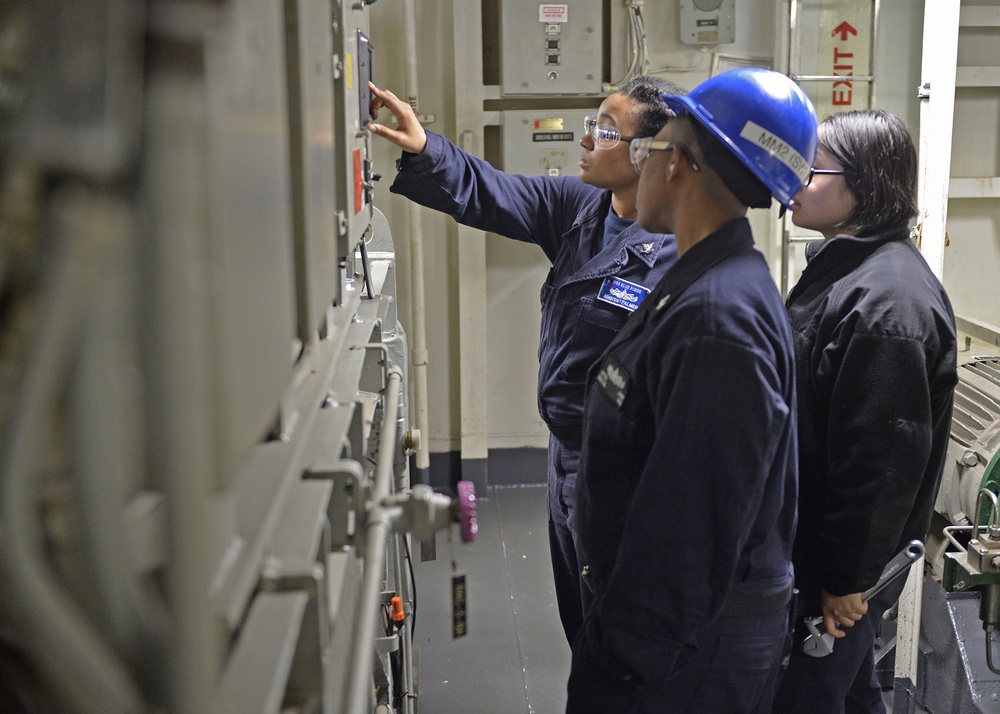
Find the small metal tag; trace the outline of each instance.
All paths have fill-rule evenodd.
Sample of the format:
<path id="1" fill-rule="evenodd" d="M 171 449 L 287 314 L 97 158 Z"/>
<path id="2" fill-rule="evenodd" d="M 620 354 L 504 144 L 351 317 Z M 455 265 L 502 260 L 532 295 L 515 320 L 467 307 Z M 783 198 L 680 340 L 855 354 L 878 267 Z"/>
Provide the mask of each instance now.
<path id="1" fill-rule="evenodd" d="M 467 635 L 466 582 L 466 578 L 464 573 L 454 573 L 451 578 L 452 604 L 453 630 L 452 634 L 454 639 Z"/>
<path id="2" fill-rule="evenodd" d="M 436 533 L 430 536 L 427 540 L 420 540 L 420 558 L 421 562 L 427 562 L 436 560 Z"/>

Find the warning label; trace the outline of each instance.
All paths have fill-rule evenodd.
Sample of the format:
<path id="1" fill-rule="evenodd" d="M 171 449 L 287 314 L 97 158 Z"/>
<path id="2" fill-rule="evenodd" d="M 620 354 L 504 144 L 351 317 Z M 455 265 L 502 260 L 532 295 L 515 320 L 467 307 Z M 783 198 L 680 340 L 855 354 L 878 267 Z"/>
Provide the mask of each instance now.
<path id="1" fill-rule="evenodd" d="M 563 23 L 568 22 L 568 4 L 541 4 L 539 7 L 539 21 L 548 23 L 553 22 L 558 22 Z"/>
<path id="2" fill-rule="evenodd" d="M 571 132 L 535 132 L 532 136 L 532 142 L 557 142 L 574 141 L 574 134 Z"/>

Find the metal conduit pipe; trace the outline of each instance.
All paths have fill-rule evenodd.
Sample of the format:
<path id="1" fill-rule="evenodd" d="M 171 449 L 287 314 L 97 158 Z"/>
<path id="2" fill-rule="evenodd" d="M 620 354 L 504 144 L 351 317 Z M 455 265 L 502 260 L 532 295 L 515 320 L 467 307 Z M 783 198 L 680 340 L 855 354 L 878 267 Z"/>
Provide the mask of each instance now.
<path id="1" fill-rule="evenodd" d="M 396 683 L 395 697 L 401 699 L 400 707 L 396 710 L 402 714 L 413 714 L 412 643 L 409 632 L 409 624 L 412 620 L 412 610 L 407 614 L 411 617 L 405 620 L 397 633 L 400 639 L 398 655 L 402 659 L 400 670 L 400 681 Z M 402 600 L 405 609 L 412 601 L 412 591 L 408 584 L 409 574 L 404 564 L 404 557 L 405 539 L 409 536 L 404 532 L 395 532 L 390 535 L 393 551 L 393 558 L 396 593 Z M 393 513 L 394 518 L 399 509 Z"/>
<path id="2" fill-rule="evenodd" d="M 91 564 L 97 598 L 101 604 L 99 626 L 107 640 L 115 643 L 122 659 L 131 660 L 139 655 L 141 646 L 140 616 L 149 623 L 154 608 L 144 606 L 142 589 L 129 557 L 128 539 L 123 536 L 123 512 L 142 474 L 141 451 L 142 435 L 133 411 L 137 407 L 134 389 L 122 375 L 128 370 L 112 367 L 134 360 L 125 330 L 130 320 L 126 305 L 128 291 L 124 277 L 129 269 L 123 238 L 129 231 L 125 207 L 113 201 L 102 206 L 103 201 L 93 200 L 94 207 L 113 220 L 100 224 L 119 247 L 110 253 L 106 275 L 95 287 L 94 301 L 84 334 L 76 341 L 81 375 L 73 386 L 74 399 L 87 420 L 74 419 L 74 455 L 79 465 L 76 475 L 78 501 L 85 532 L 82 540 Z M 87 226 L 88 233 L 97 226 Z M 96 236 L 86 235 L 96 243 Z"/>
<path id="3" fill-rule="evenodd" d="M 77 343 L 76 327 L 83 323 L 81 306 L 96 267 L 94 256 L 87 254 L 85 242 L 70 242 L 52 274 L 51 288 L 36 324 L 44 326 L 24 384 L 23 410 L 14 425 L 0 486 L 0 581 L 4 582 L 5 595 L 0 604 L 19 631 L 31 634 L 21 640 L 34 663 L 49 677 L 69 706 L 80 712 L 141 712 L 145 710 L 140 693 L 119 659 L 51 574 L 44 559 L 41 527 L 37 520 L 36 471 L 45 436 L 48 411 L 57 400 L 68 355 Z"/>
<path id="4" fill-rule="evenodd" d="M 381 438 L 376 456 L 377 460 L 372 495 L 373 506 L 367 513 L 365 525 L 366 541 L 363 578 L 357 626 L 352 644 L 351 671 L 347 691 L 346 714 L 354 714 L 367 710 L 366 703 L 371 695 L 372 648 L 375 636 L 375 623 L 385 565 L 385 553 L 389 535 L 392 531 L 392 512 L 400 510 L 383 507 L 382 503 L 390 493 L 396 444 L 397 420 L 402 372 L 394 366 L 389 371 L 386 389 Z"/>
<path id="5" fill-rule="evenodd" d="M 413 393 L 413 415 L 415 424 L 420 433 L 420 438 L 416 453 L 416 469 L 426 471 L 429 467 L 429 438 L 427 394 L 427 357 L 425 291 L 421 208 L 417 203 L 410 201 L 408 207 L 412 317 L 412 343 L 411 354 Z M 408 101 L 416 114 L 418 110 L 417 52 L 415 0 L 404 0 L 405 89 Z"/>

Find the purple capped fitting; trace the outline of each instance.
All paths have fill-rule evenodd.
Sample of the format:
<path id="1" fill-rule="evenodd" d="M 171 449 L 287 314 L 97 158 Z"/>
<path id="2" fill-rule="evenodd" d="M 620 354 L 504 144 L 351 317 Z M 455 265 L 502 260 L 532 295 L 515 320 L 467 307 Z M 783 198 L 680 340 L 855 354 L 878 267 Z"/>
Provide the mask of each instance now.
<path id="1" fill-rule="evenodd" d="M 461 539 L 463 543 L 469 543 L 475 540 L 478 530 L 476 495 L 474 482 L 465 480 L 457 482 L 458 498 L 458 508 L 461 526 Z"/>

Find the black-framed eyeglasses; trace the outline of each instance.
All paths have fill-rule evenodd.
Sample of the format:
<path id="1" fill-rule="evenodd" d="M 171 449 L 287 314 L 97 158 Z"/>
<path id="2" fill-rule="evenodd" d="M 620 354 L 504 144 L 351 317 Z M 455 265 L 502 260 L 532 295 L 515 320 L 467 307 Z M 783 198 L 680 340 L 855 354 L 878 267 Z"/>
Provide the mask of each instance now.
<path id="1" fill-rule="evenodd" d="M 820 169 L 810 168 L 808 177 L 806 179 L 803 185 L 808 187 L 811 183 L 814 175 L 818 174 L 825 175 L 845 175 L 847 171 L 843 170 Z"/>
<path id="2" fill-rule="evenodd" d="M 657 141 L 652 137 L 633 138 L 629 148 L 630 160 L 637 171 L 641 170 L 642 164 L 652 151 L 671 151 L 676 148 L 684 154 L 690 164 L 693 171 L 698 172 L 700 168 L 697 163 L 693 161 L 688 153 L 683 146 L 669 141 Z"/>
<path id="3" fill-rule="evenodd" d="M 608 125 L 598 124 L 596 119 L 587 116 L 584 120 L 584 133 L 592 138 L 596 147 L 603 149 L 610 149 L 616 147 L 620 141 L 631 142 L 637 137 L 622 136 L 619 130 L 615 127 Z"/>

